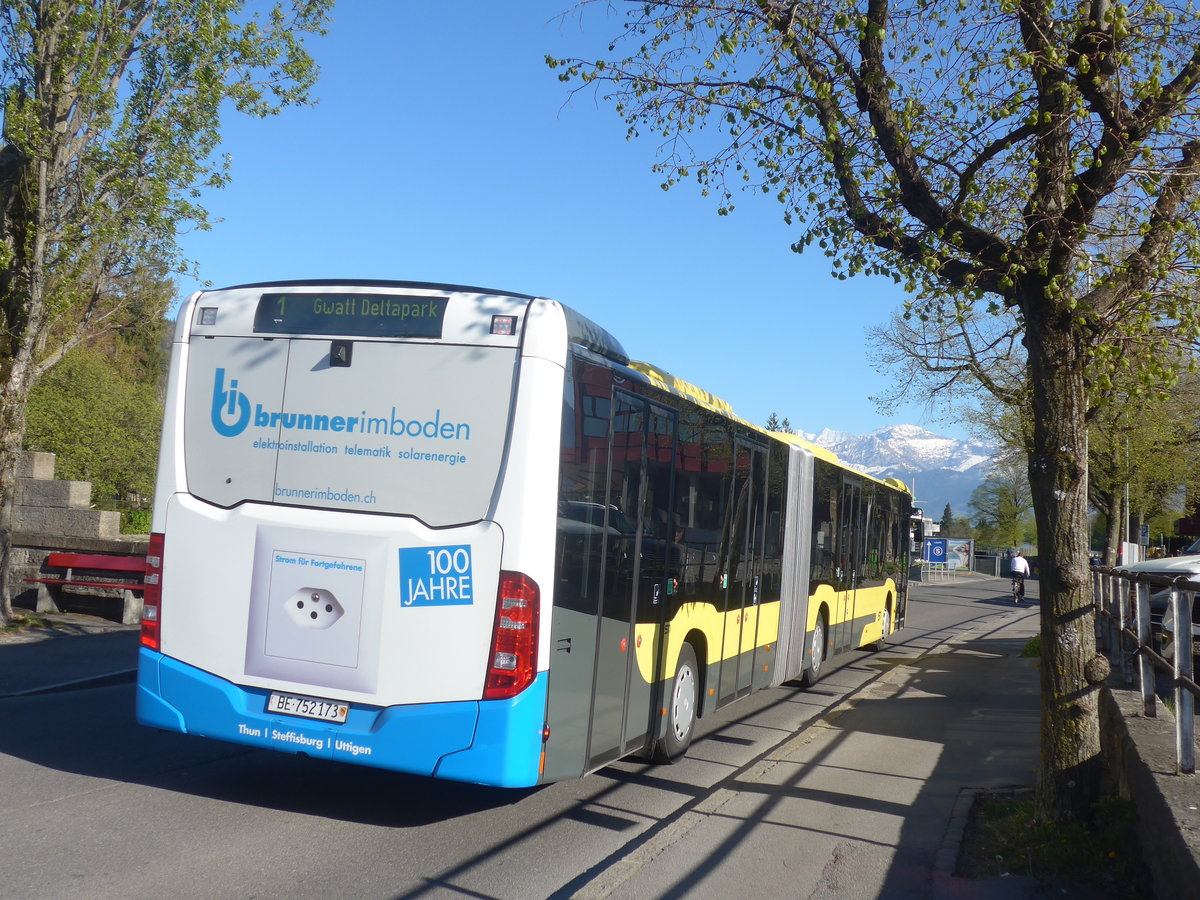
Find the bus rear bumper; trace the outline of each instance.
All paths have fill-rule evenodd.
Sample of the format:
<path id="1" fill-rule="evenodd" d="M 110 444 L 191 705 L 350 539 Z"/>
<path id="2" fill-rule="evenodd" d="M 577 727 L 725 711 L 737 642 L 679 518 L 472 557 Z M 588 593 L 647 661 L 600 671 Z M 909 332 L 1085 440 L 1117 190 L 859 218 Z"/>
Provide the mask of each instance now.
<path id="1" fill-rule="evenodd" d="M 137 693 L 137 721 L 147 726 L 263 748 L 429 776 L 509 787 L 528 786 L 537 782 L 545 704 L 546 673 L 518 697 L 509 701 L 463 701 L 387 707 L 352 705 L 344 725 L 264 712 L 268 690 L 241 686 L 144 647 L 139 654 Z"/>

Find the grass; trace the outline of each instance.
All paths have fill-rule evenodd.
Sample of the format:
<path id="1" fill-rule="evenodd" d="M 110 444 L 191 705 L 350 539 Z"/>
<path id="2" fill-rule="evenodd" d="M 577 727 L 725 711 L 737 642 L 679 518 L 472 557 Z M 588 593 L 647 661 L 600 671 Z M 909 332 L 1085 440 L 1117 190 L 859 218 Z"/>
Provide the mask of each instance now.
<path id="1" fill-rule="evenodd" d="M 33 613 L 21 611 L 15 611 L 7 624 L 0 628 L 0 633 L 18 633 L 30 628 L 43 628 L 51 626 L 49 622 Z"/>
<path id="2" fill-rule="evenodd" d="M 1117 900 L 1141 900 L 1151 894 L 1152 879 L 1143 862 L 1135 831 L 1135 812 L 1131 802 L 1118 798 L 1103 799 L 1095 807 L 1091 823 L 1045 823 L 1037 820 L 1032 791 L 1013 793 L 980 794 L 975 803 L 965 831 L 956 874 L 971 879 L 1023 874 L 1046 884 L 1084 888 L 1092 895 Z"/>
<path id="3" fill-rule="evenodd" d="M 969 879 L 1023 876 L 1060 888 L 1075 887 L 1072 896 L 1091 896 L 1113 900 L 1142 900 L 1152 894 L 1152 878 L 1143 861 L 1135 829 L 1135 810 L 1132 802 L 1119 798 L 1106 798 L 1095 805 L 1091 822 L 1048 823 L 1038 820 L 1032 790 L 1016 792 L 980 793 L 975 801 L 963 837 L 956 874 Z M 1040 634 L 1027 641 L 1021 656 L 1028 658 L 1040 658 Z"/>

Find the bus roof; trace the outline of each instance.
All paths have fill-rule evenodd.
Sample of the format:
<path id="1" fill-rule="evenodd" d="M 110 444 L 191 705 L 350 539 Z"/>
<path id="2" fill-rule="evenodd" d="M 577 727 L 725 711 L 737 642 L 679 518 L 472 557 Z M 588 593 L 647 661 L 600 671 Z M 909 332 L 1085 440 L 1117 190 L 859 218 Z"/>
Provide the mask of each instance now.
<path id="1" fill-rule="evenodd" d="M 752 425 L 737 416 L 727 402 L 705 390 L 700 388 L 646 362 L 633 360 L 627 364 L 631 368 L 645 376 L 652 384 L 670 393 L 687 398 L 705 408 L 748 425 Z"/>
<path id="2" fill-rule="evenodd" d="M 880 479 L 847 465 L 832 451 L 795 434 L 784 432 L 773 432 L 747 421 L 736 414 L 728 402 L 697 386 L 643 361 L 630 361 L 628 366 L 646 377 L 652 384 L 672 394 L 690 399 L 702 407 L 739 422 L 773 439 L 803 448 L 817 457 L 845 469 L 849 469 L 868 479 L 906 493 L 912 493 L 904 482 L 895 478 Z"/>
<path id="3" fill-rule="evenodd" d="M 232 285 L 221 288 L 206 289 L 205 293 L 223 290 L 310 286 L 315 287 L 346 286 L 389 287 L 496 295 L 528 300 L 536 299 L 536 296 L 508 291 L 482 287 L 440 283 L 412 281 L 353 278 L 338 279 L 323 278 L 319 279 L 294 279 L 260 282 Z"/>

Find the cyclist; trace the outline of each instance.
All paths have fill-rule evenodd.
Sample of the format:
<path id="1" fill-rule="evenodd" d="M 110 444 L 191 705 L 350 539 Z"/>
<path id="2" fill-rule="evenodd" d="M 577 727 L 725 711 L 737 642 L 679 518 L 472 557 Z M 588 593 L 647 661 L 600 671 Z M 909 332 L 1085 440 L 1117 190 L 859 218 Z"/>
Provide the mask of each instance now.
<path id="1" fill-rule="evenodd" d="M 1013 589 L 1014 602 L 1021 603 L 1025 595 L 1024 583 L 1030 572 L 1029 562 L 1024 558 L 1023 552 L 1018 550 L 1016 556 L 1011 559 L 1010 567 Z"/>

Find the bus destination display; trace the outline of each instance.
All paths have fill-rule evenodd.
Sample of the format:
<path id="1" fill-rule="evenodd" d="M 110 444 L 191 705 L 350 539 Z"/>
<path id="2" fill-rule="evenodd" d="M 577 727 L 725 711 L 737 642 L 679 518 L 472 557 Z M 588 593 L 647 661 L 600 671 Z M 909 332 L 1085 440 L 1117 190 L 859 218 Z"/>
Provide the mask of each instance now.
<path id="1" fill-rule="evenodd" d="M 290 334 L 352 335 L 368 337 L 413 337 L 440 338 L 447 304 L 446 298 L 389 294 L 268 293 L 261 296 L 255 314 L 254 329 L 255 333 Z"/>

